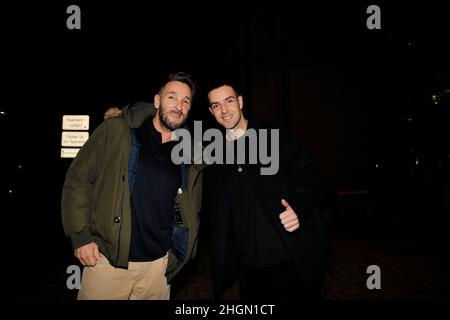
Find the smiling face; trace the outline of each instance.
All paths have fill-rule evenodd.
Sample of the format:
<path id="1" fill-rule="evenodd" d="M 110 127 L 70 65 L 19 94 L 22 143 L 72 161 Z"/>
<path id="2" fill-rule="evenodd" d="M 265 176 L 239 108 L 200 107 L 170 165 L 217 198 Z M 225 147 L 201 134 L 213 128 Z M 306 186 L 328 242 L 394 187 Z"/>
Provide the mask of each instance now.
<path id="1" fill-rule="evenodd" d="M 189 111 L 191 107 L 192 93 L 190 88 L 187 84 L 177 81 L 169 81 L 164 87 L 154 98 L 154 104 L 158 111 L 158 122 L 169 131 L 173 131 L 181 127 L 185 122 L 188 116 Z"/>
<path id="2" fill-rule="evenodd" d="M 227 129 L 240 129 L 245 131 L 246 127 L 246 121 L 242 113 L 243 103 L 242 96 L 238 96 L 233 88 L 227 85 L 222 86 L 210 91 L 208 95 L 210 106 L 209 110 L 215 118 L 217 122 Z"/>

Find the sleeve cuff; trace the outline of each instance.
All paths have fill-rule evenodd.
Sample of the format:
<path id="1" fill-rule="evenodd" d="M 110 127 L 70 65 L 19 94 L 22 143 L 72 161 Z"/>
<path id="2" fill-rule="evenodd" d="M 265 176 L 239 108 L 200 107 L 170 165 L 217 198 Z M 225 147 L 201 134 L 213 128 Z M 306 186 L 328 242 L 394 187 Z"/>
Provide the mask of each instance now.
<path id="1" fill-rule="evenodd" d="M 78 233 L 71 236 L 71 238 L 72 246 L 74 250 L 80 247 L 90 243 L 95 242 L 95 240 L 91 233 L 86 229 L 84 229 L 84 230 Z"/>

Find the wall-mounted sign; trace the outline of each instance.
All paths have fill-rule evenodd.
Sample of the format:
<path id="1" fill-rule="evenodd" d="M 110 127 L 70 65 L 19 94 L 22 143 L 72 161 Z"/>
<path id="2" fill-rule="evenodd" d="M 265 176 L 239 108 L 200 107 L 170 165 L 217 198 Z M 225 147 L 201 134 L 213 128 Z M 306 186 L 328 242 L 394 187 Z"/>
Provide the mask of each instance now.
<path id="1" fill-rule="evenodd" d="M 65 130 L 89 130 L 89 115 L 64 115 L 63 118 L 62 129 Z"/>
<path id="2" fill-rule="evenodd" d="M 81 148 L 61 148 L 61 158 L 75 158 L 77 154 L 80 149 Z"/>
<path id="3" fill-rule="evenodd" d="M 88 132 L 63 131 L 62 134 L 61 145 L 64 147 L 79 147 L 83 146 L 86 141 L 88 140 L 89 136 L 89 132 Z"/>

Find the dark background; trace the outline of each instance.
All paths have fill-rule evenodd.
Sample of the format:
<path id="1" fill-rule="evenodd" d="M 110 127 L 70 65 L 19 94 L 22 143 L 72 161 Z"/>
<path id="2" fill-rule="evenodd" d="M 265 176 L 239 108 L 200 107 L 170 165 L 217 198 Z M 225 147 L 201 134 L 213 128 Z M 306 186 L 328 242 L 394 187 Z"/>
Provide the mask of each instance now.
<path id="1" fill-rule="evenodd" d="M 381 2 L 296 4 L 271 3 L 243 4 L 222 2 L 199 5 L 174 3 L 145 5 L 131 2 L 94 4 L 83 1 L 53 3 L 49 1 L 30 4 L 22 3 L 2 7 L 2 85 L 5 95 L 0 109 L 1 151 L 1 212 L 4 220 L 2 237 L 8 262 L 3 264 L 13 275 L 6 280 L 17 292 L 15 297 L 64 299 L 66 266 L 75 263 L 69 243 L 63 234 L 60 218 L 61 187 L 71 159 L 60 159 L 62 115 L 67 114 L 87 114 L 91 116 L 90 133 L 102 121 L 103 113 L 109 106 L 119 106 L 139 100 L 151 100 L 162 78 L 171 71 L 189 72 L 201 85 L 189 120 L 203 120 L 212 125 L 202 85 L 213 75 L 225 71 L 233 75 L 241 84 L 248 113 L 265 123 L 291 130 L 313 153 L 321 169 L 323 200 L 331 224 L 338 230 L 342 224 L 361 228 L 355 221 L 370 223 L 370 219 L 377 219 L 385 225 L 400 221 L 405 224 L 434 224 L 441 234 L 419 250 L 436 250 L 440 259 L 449 247 L 446 226 L 449 214 L 450 130 L 450 48 L 449 44 L 450 12 L 447 4 L 434 2 L 393 4 Z M 381 30 L 368 30 L 366 7 L 375 3 L 381 7 Z M 72 3 L 81 7 L 81 30 L 68 30 L 66 9 Z M 413 250 L 413 243 L 425 242 L 427 235 L 416 234 L 417 239 L 406 240 L 405 252 Z M 32 285 L 35 291 L 17 287 L 15 281 Z M 395 233 L 398 238 L 405 238 L 400 226 Z M 447 266 L 444 258 L 435 263 Z"/>

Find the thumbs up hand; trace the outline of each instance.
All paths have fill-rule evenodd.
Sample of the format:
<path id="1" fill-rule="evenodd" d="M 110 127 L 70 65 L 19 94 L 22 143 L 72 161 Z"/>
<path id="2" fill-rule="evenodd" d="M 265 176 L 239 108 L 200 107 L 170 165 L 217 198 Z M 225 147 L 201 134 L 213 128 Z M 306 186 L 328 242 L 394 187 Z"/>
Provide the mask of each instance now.
<path id="1" fill-rule="evenodd" d="M 281 203 L 285 209 L 279 216 L 280 220 L 284 227 L 288 232 L 292 232 L 298 229 L 300 225 L 299 224 L 299 220 L 297 215 L 295 211 L 293 210 L 285 199 L 281 199 Z"/>

